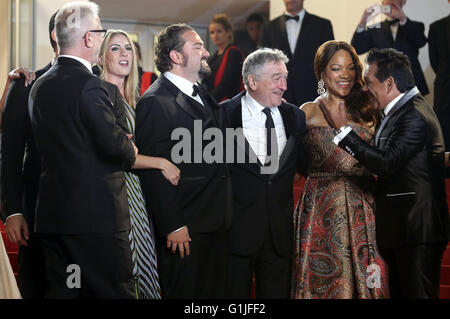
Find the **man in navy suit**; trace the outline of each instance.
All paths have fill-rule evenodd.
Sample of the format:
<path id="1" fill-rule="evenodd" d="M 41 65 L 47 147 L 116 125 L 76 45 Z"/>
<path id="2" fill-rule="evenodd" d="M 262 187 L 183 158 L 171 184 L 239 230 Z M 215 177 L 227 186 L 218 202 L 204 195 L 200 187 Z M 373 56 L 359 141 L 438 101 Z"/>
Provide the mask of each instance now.
<path id="1" fill-rule="evenodd" d="M 369 16 L 371 16 L 373 10 L 378 10 L 379 7 L 371 6 L 365 10 L 357 29 L 354 34 L 351 43 L 355 48 L 358 54 L 363 54 L 374 48 L 393 48 L 406 54 L 410 60 L 415 82 L 422 95 L 427 95 L 429 91 L 420 63 L 418 59 L 419 49 L 425 45 L 427 41 L 424 32 L 424 24 L 420 22 L 411 20 L 407 18 L 403 11 L 403 7 L 406 3 L 406 0 L 383 0 L 381 5 L 390 7 L 389 12 L 385 12 L 387 19 L 377 25 L 366 26 Z M 378 13 L 383 12 L 381 8 Z"/>
<path id="2" fill-rule="evenodd" d="M 299 106 L 308 101 L 314 100 L 317 96 L 317 81 L 315 77 L 313 68 L 315 55 L 318 47 L 326 41 L 334 39 L 333 29 L 330 21 L 309 13 L 304 10 L 303 5 L 304 0 L 283 0 L 286 8 L 286 13 L 269 22 L 263 26 L 260 42 L 260 46 L 279 49 L 285 53 L 289 59 L 289 61 L 286 66 L 289 73 L 289 77 L 287 81 L 287 89 L 283 96 L 288 102 Z"/>

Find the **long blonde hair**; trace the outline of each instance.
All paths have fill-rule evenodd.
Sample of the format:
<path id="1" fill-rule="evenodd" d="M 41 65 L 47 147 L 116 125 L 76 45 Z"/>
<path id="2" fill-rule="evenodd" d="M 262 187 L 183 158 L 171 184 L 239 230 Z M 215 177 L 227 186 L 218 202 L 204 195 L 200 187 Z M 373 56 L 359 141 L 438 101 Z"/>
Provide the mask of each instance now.
<path id="1" fill-rule="evenodd" d="M 138 75 L 136 49 L 129 35 L 125 31 L 121 30 L 109 30 L 106 35 L 103 41 L 100 49 L 99 58 L 99 63 L 101 67 L 101 71 L 100 78 L 108 82 L 108 72 L 106 64 L 106 59 L 107 47 L 112 37 L 118 34 L 122 34 L 126 37 L 132 48 L 133 56 L 132 65 L 130 73 L 125 77 L 125 81 L 124 88 L 125 99 L 131 107 L 135 108 L 136 103 L 136 99 L 138 95 L 137 89 L 138 81 Z"/>

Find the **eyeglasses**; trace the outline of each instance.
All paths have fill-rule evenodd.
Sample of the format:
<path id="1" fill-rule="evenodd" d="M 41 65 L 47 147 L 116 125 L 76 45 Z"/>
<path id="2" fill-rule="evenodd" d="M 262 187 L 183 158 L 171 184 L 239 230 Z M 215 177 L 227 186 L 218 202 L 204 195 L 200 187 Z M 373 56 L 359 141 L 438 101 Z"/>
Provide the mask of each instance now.
<path id="1" fill-rule="evenodd" d="M 100 29 L 96 30 L 88 30 L 84 35 L 82 38 L 83 39 L 86 37 L 87 33 L 92 32 L 97 33 L 101 33 L 101 37 L 104 38 L 105 38 L 106 34 L 108 30 L 104 29 Z"/>

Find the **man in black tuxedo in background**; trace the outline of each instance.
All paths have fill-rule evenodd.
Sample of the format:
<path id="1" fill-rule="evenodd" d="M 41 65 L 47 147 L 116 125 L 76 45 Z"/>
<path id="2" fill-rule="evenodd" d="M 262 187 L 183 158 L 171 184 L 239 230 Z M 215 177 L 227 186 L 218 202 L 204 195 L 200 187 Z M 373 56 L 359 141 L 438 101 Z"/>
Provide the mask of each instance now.
<path id="1" fill-rule="evenodd" d="M 45 256 L 46 288 L 46 298 L 134 298 L 131 255 L 128 237 L 130 227 L 124 171 L 134 163 L 137 150 L 124 131 L 118 126 L 104 82 L 92 74 L 91 64 L 97 60 L 102 38 L 106 31 L 102 29 L 97 6 L 94 2 L 70 2 L 60 9 L 55 20 L 56 37 L 60 55 L 55 65 L 35 82 L 30 94 L 30 119 L 37 147 L 41 154 L 42 166 L 36 210 L 35 229 L 41 240 Z"/>
<path id="2" fill-rule="evenodd" d="M 413 76 L 407 56 L 393 49 L 372 50 L 367 57 L 368 67 L 365 75 L 367 88 L 374 98 L 374 107 L 383 112 L 384 117 L 376 131 L 375 146 L 370 145 L 347 127 L 344 105 L 340 105 L 339 110 L 329 109 L 322 100 L 321 106 L 330 124 L 338 133 L 333 141 L 379 177 L 375 194 L 377 208 L 376 213 L 376 229 L 377 243 L 389 268 L 390 297 L 395 298 L 438 298 L 441 259 L 449 238 L 449 220 L 444 177 L 444 143 L 441 129 L 437 117 L 415 86 Z"/>
<path id="3" fill-rule="evenodd" d="M 308 101 L 314 100 L 317 96 L 317 81 L 315 77 L 313 68 L 315 55 L 318 47 L 326 41 L 334 39 L 333 29 L 330 21 L 309 13 L 304 10 L 303 5 L 304 0 L 283 0 L 286 8 L 286 13 L 264 25 L 261 36 L 260 46 L 279 49 L 283 51 L 289 59 L 287 66 L 289 74 L 286 91 L 284 97 L 288 102 L 299 106 Z"/>
<path id="4" fill-rule="evenodd" d="M 228 127 L 243 130 L 243 135 L 236 137 L 245 141 L 239 146 L 236 142 L 234 161 L 230 166 L 233 190 L 234 209 L 232 226 L 230 232 L 230 245 L 228 283 L 228 298 L 251 298 L 253 274 L 255 276 L 256 298 L 289 298 L 290 290 L 293 243 L 293 179 L 299 163 L 304 164 L 302 139 L 306 129 L 304 112 L 294 105 L 283 102 L 282 97 L 286 87 L 288 73 L 286 66 L 288 59 L 282 51 L 275 49 L 261 48 L 249 55 L 243 63 L 243 77 L 246 90 L 233 98 L 220 104 L 226 110 Z M 239 152 L 245 155 L 245 161 L 239 162 Z"/>
<path id="5" fill-rule="evenodd" d="M 5 230 L 10 241 L 19 244 L 18 267 L 18 284 L 22 298 L 27 299 L 43 298 L 45 290 L 44 259 L 39 239 L 34 232 L 34 219 L 35 207 L 38 190 L 41 160 L 34 141 L 28 110 L 28 99 L 33 82 L 25 87 L 26 78 L 23 76 L 11 83 L 5 103 L 5 110 L 3 115 L 2 134 L 2 146 L 1 177 L 2 191 L 1 195 L 2 205 L 2 217 L 6 224 Z M 58 51 L 54 29 L 56 12 L 50 17 L 49 28 L 50 41 L 55 57 L 53 61 L 35 73 L 36 79 L 49 70 L 52 64 L 56 59 Z"/>
<path id="6" fill-rule="evenodd" d="M 450 15 L 431 24 L 430 27 L 428 36 L 430 64 L 437 75 L 434 82 L 434 110 L 440 122 L 443 131 L 446 147 L 446 151 L 450 151 Z M 450 168 L 447 168 L 447 177 L 450 177 Z"/>
<path id="7" fill-rule="evenodd" d="M 201 140 L 205 130 L 223 128 L 222 110 L 210 95 L 198 90 L 197 81 L 211 72 L 206 61 L 209 55 L 198 34 L 187 24 L 176 24 L 168 27 L 160 33 L 155 51 L 157 67 L 162 74 L 158 79 L 145 93 L 136 107 L 136 141 L 142 155 L 163 157 L 175 163 L 181 171 L 180 183 L 175 187 L 164 178 L 159 170 L 147 170 L 140 172 L 140 178 L 149 209 L 153 214 L 157 233 L 158 269 L 160 274 L 162 293 L 167 298 L 225 298 L 225 292 L 227 256 L 227 231 L 231 217 L 231 184 L 227 167 L 223 162 L 223 156 L 217 161 L 209 161 L 203 156 L 204 144 Z M 183 143 L 187 142 L 190 146 L 179 150 L 174 135 L 176 129 L 181 130 L 189 137 L 183 136 Z"/>
<path id="8" fill-rule="evenodd" d="M 374 25 L 366 26 L 367 21 L 373 10 L 380 8 L 371 6 L 365 10 L 357 29 L 353 35 L 351 43 L 356 50 L 358 54 L 363 54 L 374 48 L 393 48 L 406 54 L 409 58 L 416 85 L 423 96 L 429 93 L 429 91 L 420 63 L 418 59 L 419 49 L 424 46 L 427 42 L 424 32 L 424 24 L 420 22 L 411 20 L 407 18 L 402 9 L 407 0 L 383 0 L 381 5 L 390 7 L 390 12 L 386 12 L 387 19 L 383 21 L 380 25 Z"/>

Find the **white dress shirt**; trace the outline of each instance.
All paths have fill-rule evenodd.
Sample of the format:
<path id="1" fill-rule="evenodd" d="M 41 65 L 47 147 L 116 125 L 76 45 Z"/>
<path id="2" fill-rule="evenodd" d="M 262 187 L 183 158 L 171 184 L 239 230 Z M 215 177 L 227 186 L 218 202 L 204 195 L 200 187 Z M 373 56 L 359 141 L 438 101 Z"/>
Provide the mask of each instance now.
<path id="1" fill-rule="evenodd" d="M 266 129 L 265 125 L 267 117 L 262 111 L 266 108 L 252 98 L 248 92 L 241 98 L 242 110 L 242 126 L 244 135 L 252 149 L 262 164 L 266 163 L 267 151 L 267 144 Z M 278 158 L 280 157 L 286 145 L 287 141 L 283 120 L 278 107 L 270 107 L 271 113 L 274 122 L 277 139 L 278 149 Z"/>
<path id="2" fill-rule="evenodd" d="M 289 19 L 286 23 L 286 30 L 289 43 L 292 55 L 293 54 L 294 54 L 299 34 L 300 34 L 301 27 L 303 19 L 305 15 L 305 11 L 304 9 L 298 13 L 299 19 L 298 21 L 292 20 L 294 19 Z M 292 16 L 292 15 L 286 12 L 284 13 L 287 15 Z"/>
<path id="3" fill-rule="evenodd" d="M 71 55 L 61 55 L 58 57 L 62 57 L 74 59 L 80 62 L 81 63 L 92 73 L 92 67 L 91 63 L 84 59 L 80 57 Z"/>
<path id="4" fill-rule="evenodd" d="M 193 83 L 190 81 L 182 77 L 170 72 L 165 72 L 163 75 L 171 82 L 181 91 L 204 106 L 204 104 L 201 98 L 198 94 L 195 96 L 193 96 L 193 84 L 198 85 L 197 83 Z"/>

